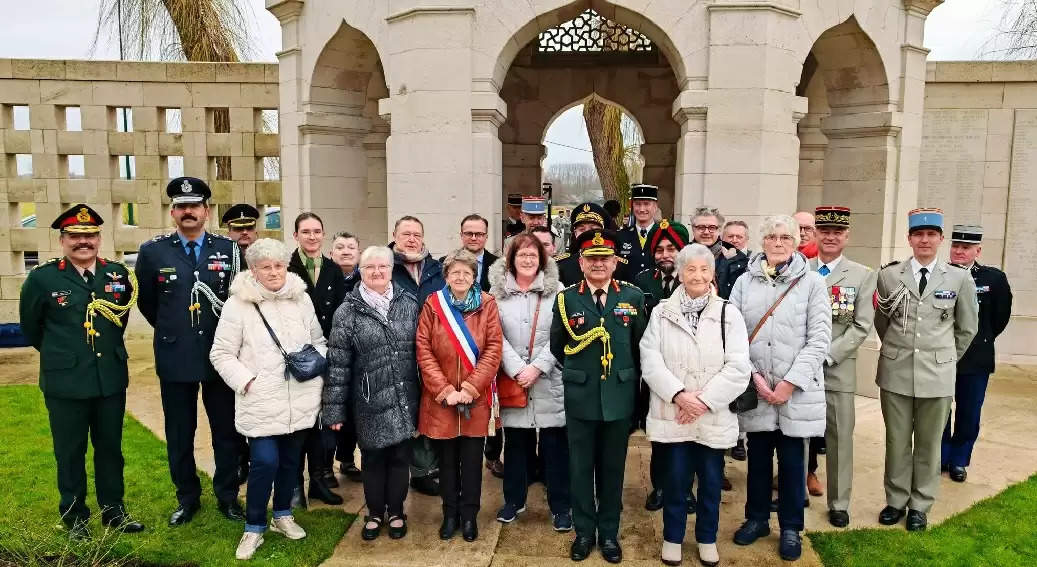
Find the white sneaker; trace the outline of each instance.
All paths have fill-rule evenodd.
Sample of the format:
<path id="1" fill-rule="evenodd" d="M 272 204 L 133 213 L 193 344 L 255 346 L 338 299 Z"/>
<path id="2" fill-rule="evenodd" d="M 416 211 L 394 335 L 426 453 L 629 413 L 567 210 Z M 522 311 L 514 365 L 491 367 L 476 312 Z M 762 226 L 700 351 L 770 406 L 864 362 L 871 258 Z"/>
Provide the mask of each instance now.
<path id="1" fill-rule="evenodd" d="M 682 548 L 681 544 L 668 542 L 664 540 L 662 546 L 661 557 L 663 564 L 670 566 L 677 566 L 681 565 L 682 559 Z"/>
<path id="2" fill-rule="evenodd" d="M 246 560 L 251 559 L 256 550 L 263 544 L 264 540 L 261 533 L 251 532 L 245 532 L 239 542 L 236 552 L 236 558 L 239 560 Z"/>
<path id="3" fill-rule="evenodd" d="M 713 566 L 719 564 L 720 559 L 717 547 L 715 543 L 708 544 L 700 543 L 698 545 L 698 551 L 700 560 L 704 565 Z"/>
<path id="4" fill-rule="evenodd" d="M 290 515 L 273 519 L 270 526 L 270 531 L 284 535 L 287 539 L 296 540 L 303 539 L 307 535 L 303 528 L 296 523 L 293 516 Z"/>

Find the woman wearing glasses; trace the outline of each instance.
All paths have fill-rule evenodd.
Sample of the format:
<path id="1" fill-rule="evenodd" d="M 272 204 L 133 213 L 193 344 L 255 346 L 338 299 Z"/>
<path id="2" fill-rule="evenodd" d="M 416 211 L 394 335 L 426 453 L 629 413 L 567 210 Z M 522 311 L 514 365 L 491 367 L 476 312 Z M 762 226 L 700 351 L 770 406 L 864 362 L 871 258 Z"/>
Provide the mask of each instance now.
<path id="1" fill-rule="evenodd" d="M 751 379 L 759 398 L 758 406 L 739 415 L 739 421 L 748 438 L 748 459 L 746 520 L 734 536 L 735 544 L 748 545 L 770 533 L 769 524 L 773 459 L 776 451 L 778 459 L 778 488 L 779 556 L 788 561 L 799 559 L 801 552 L 800 532 L 804 529 L 803 505 L 806 495 L 805 446 L 804 439 L 824 435 L 826 408 L 823 367 L 831 340 L 831 307 L 824 277 L 808 268 L 807 259 L 796 250 L 799 243 L 799 224 L 787 214 L 764 218 L 761 228 L 763 252 L 754 255 L 745 276 L 737 280 L 731 295 L 731 302 L 743 315 L 749 335 L 749 350 L 752 373 Z"/>

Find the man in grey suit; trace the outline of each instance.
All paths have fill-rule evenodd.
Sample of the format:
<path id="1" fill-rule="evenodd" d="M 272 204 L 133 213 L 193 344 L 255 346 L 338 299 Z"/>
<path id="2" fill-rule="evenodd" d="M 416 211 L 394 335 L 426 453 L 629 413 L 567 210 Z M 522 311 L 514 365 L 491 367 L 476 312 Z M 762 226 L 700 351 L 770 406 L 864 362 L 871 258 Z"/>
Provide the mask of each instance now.
<path id="1" fill-rule="evenodd" d="M 872 328 L 875 314 L 873 300 L 877 276 L 876 272 L 843 256 L 850 234 L 850 209 L 844 207 L 822 206 L 815 209 L 815 223 L 819 248 L 819 256 L 809 260 L 809 268 L 823 275 L 829 288 L 832 308 L 832 342 L 824 364 L 827 411 L 825 439 L 826 445 L 828 505 L 829 522 L 835 527 L 846 527 L 849 522 L 848 508 L 850 501 L 853 467 L 853 435 L 855 423 L 856 361 L 858 349 Z M 810 457 L 810 475 L 817 469 L 816 454 L 812 451 Z"/>
<path id="2" fill-rule="evenodd" d="M 879 271 L 877 284 L 875 326 L 882 343 L 878 367 L 877 383 L 880 388 L 880 402 L 886 429 L 886 455 L 884 480 L 887 505 L 879 514 L 879 523 L 892 526 L 899 522 L 907 509 L 907 529 L 912 532 L 926 529 L 926 515 L 934 501 L 940 482 L 941 437 L 955 390 L 956 363 L 967 350 L 978 330 L 978 305 L 975 284 L 967 271 L 937 259 L 937 252 L 943 240 L 943 212 L 938 209 L 917 209 L 909 212 L 908 240 L 914 255 L 907 261 L 888 264 Z"/>

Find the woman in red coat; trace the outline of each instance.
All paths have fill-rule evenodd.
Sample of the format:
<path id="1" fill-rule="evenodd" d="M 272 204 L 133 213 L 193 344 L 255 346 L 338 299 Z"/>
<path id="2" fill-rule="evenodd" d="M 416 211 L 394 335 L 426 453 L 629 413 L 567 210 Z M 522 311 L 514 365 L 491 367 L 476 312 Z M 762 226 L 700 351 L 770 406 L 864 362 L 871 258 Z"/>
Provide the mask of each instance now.
<path id="1" fill-rule="evenodd" d="M 460 525 L 465 541 L 474 541 L 478 535 L 476 517 L 480 506 L 483 445 L 486 436 L 495 432 L 497 416 L 492 386 L 501 360 L 502 334 L 497 306 L 493 297 L 483 292 L 476 283 L 477 259 L 463 248 L 447 256 L 442 264 L 447 284 L 443 289 L 428 296 L 419 317 L 416 343 L 417 357 L 423 384 L 418 430 L 431 439 L 439 457 L 443 518 L 439 538 L 451 539 Z"/>

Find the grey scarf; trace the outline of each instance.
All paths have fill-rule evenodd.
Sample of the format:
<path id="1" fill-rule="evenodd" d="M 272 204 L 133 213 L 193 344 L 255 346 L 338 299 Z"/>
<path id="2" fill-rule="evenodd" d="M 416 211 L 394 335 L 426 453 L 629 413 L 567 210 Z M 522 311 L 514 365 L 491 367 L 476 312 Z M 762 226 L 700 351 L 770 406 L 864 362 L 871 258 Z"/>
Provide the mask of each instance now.
<path id="1" fill-rule="evenodd" d="M 707 293 L 697 298 L 690 298 L 682 287 L 674 294 L 679 294 L 680 306 L 680 312 L 684 315 L 693 331 L 697 331 L 697 326 L 702 312 L 708 303 L 711 295 Z"/>
<path id="2" fill-rule="evenodd" d="M 391 282 L 387 285 L 385 293 L 379 293 L 369 288 L 365 283 L 361 281 L 359 290 L 361 298 L 372 308 L 380 314 L 382 318 L 387 320 L 388 313 L 393 296 L 393 290 Z"/>

